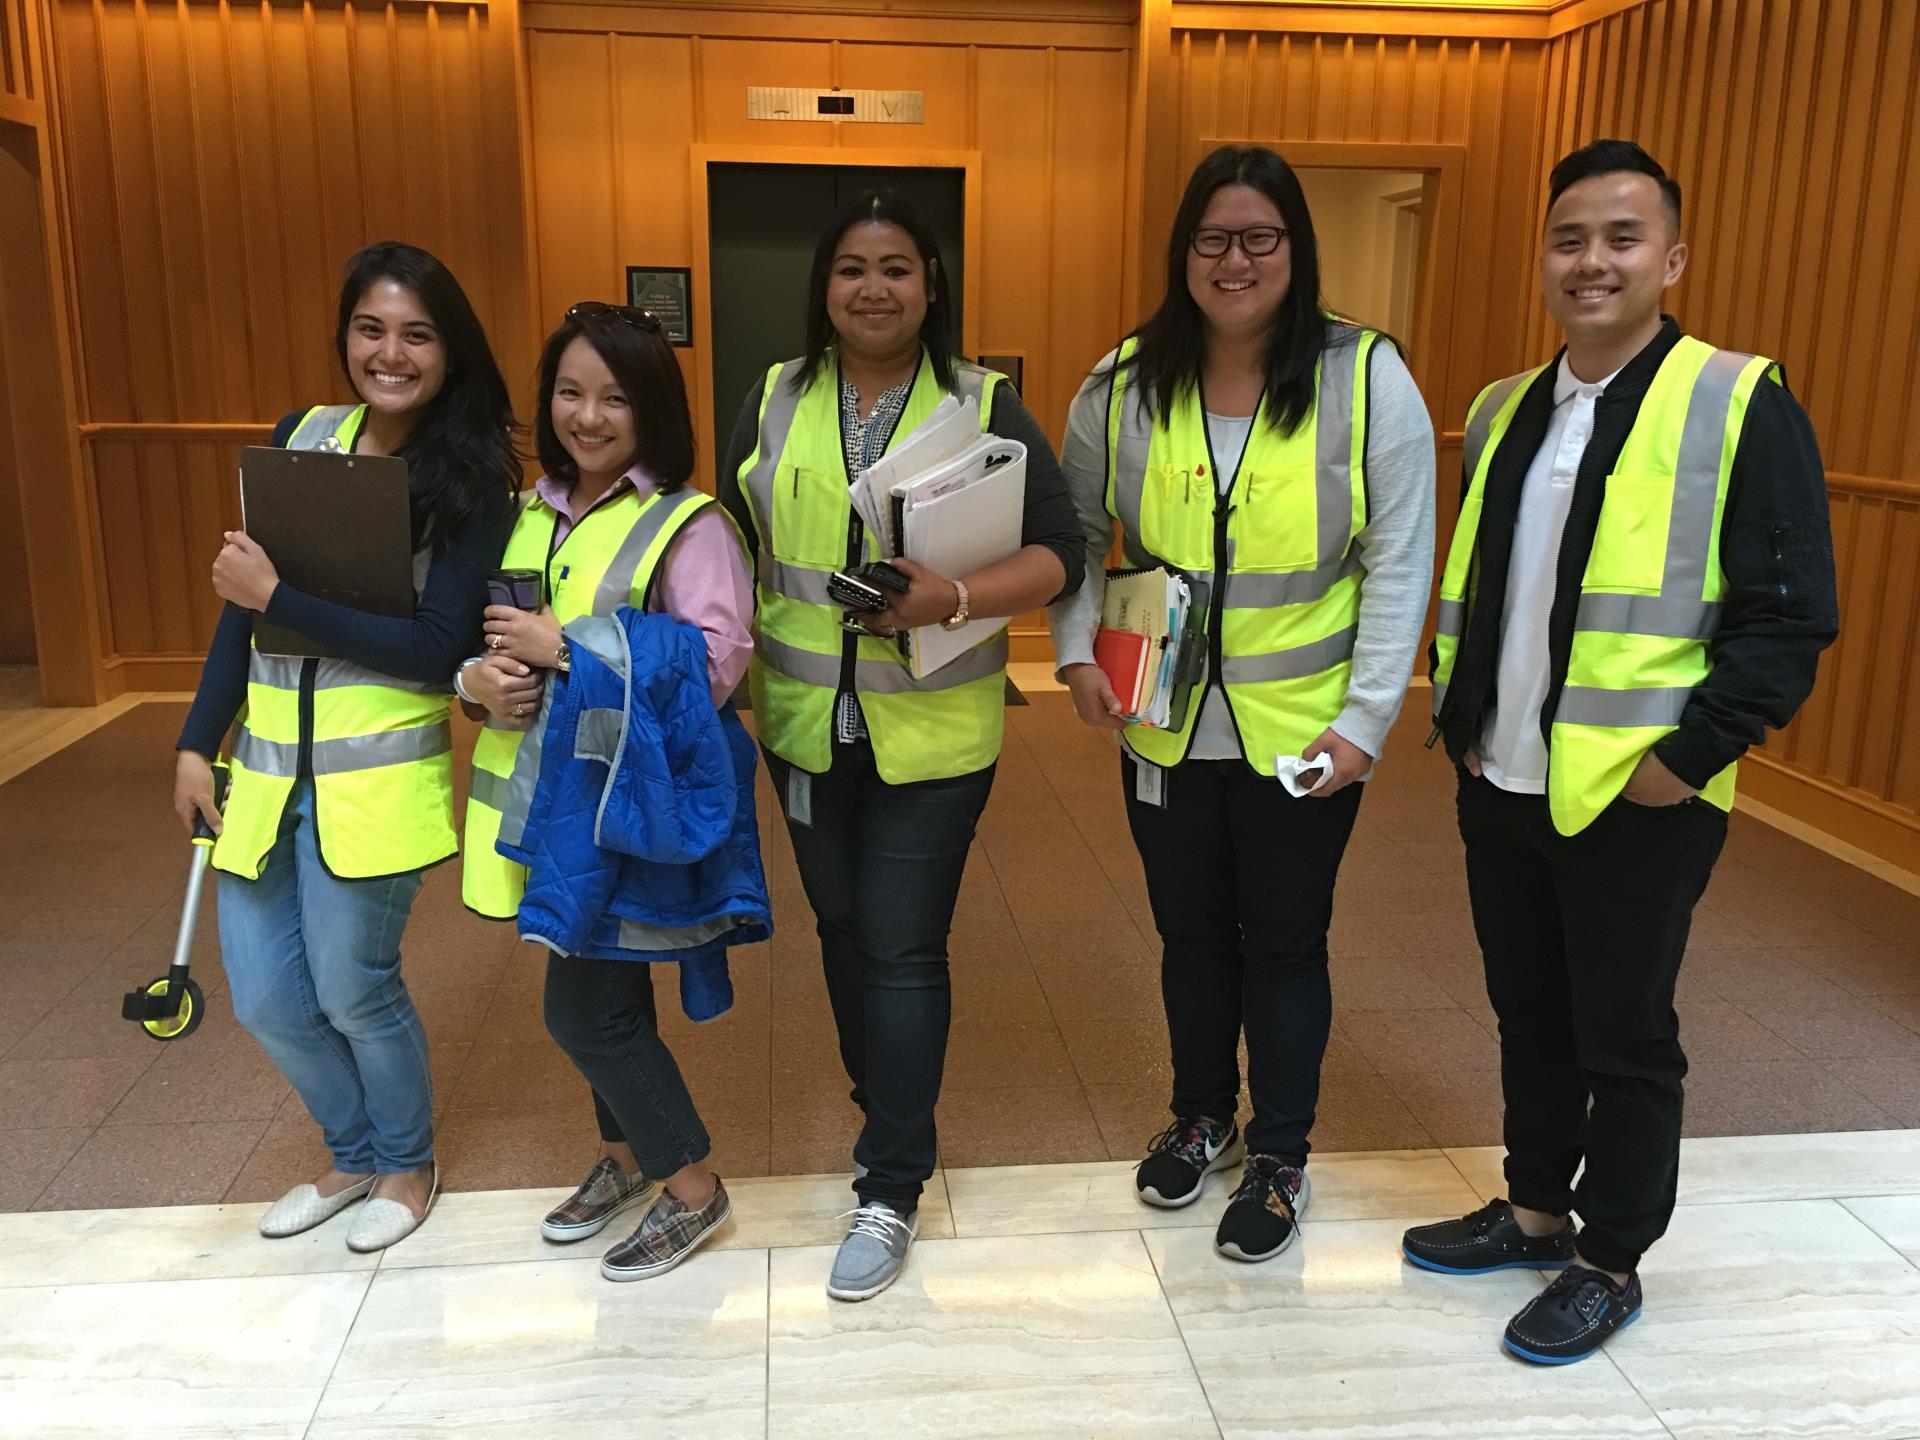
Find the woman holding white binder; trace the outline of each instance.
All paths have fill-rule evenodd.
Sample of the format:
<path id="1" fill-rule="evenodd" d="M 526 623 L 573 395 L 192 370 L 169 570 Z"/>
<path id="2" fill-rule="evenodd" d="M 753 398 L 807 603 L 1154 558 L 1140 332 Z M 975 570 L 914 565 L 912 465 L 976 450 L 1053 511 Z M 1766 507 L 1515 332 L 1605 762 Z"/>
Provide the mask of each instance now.
<path id="1" fill-rule="evenodd" d="M 948 279 L 931 229 L 914 207 L 894 195 L 865 194 L 823 232 L 809 278 L 806 355 L 771 368 L 747 398 L 720 473 L 720 497 L 738 521 L 756 557 L 758 613 L 751 677 L 753 713 L 817 925 L 843 1062 L 866 1120 L 853 1157 L 858 1206 L 827 1283 L 831 1296 L 856 1301 L 880 1292 L 897 1277 L 914 1233 L 917 1202 L 936 1160 L 935 1117 L 951 1010 L 946 942 L 967 853 L 990 788 L 1002 737 L 1006 630 L 916 680 L 892 638 L 898 630 L 1015 615 L 1072 592 L 1080 582 L 1085 547 L 1048 440 L 1004 377 L 958 358 Z M 965 575 L 945 576 L 895 558 L 910 587 L 851 631 L 827 589 L 831 574 L 882 558 L 849 500 L 848 484 L 922 424 L 947 395 L 977 404 L 980 428 L 1025 445 L 1028 469 L 1019 549 Z"/>
<path id="2" fill-rule="evenodd" d="M 1090 584 L 1050 613 L 1059 666 L 1083 722 L 1123 731 L 1127 808 L 1163 947 L 1163 988 L 1173 1059 L 1172 1123 L 1150 1142 L 1135 1179 L 1141 1201 L 1173 1208 L 1199 1199 L 1208 1174 L 1247 1164 L 1216 1231 L 1216 1248 L 1231 1259 L 1264 1260 L 1290 1245 L 1309 1195 L 1305 1169 L 1331 1015 L 1327 941 L 1336 877 L 1368 776 L 1399 710 L 1421 632 L 1431 580 L 1435 475 L 1431 421 L 1393 342 L 1324 310 L 1313 224 L 1297 177 L 1270 149 L 1223 147 L 1204 159 L 1189 181 L 1169 239 L 1166 295 L 1153 317 L 1098 364 L 1072 405 L 1063 462 L 1086 532 Z M 1103 611 L 1101 562 L 1118 519 L 1130 566 L 1166 566 L 1206 585 L 1206 667 L 1200 692 L 1165 729 L 1129 724 L 1094 651 Z M 1244 1030 L 1252 1113 L 1243 1142 L 1235 1120 L 1241 1081 L 1236 1048 Z"/>

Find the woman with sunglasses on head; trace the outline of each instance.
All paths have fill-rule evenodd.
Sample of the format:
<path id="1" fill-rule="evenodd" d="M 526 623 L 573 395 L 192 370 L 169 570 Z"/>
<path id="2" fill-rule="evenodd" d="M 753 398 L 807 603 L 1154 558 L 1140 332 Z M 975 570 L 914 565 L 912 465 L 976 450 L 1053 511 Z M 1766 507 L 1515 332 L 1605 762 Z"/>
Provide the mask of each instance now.
<path id="1" fill-rule="evenodd" d="M 640 1280 L 672 1268 L 705 1242 L 731 1213 L 727 1190 L 707 1163 L 711 1144 L 679 1066 L 659 1033 L 650 961 L 678 962 L 683 1005 L 694 1020 L 713 1018 L 732 1003 L 723 960 L 727 946 L 769 935 L 752 800 L 754 749 L 729 700 L 752 654 L 752 578 L 745 551 L 729 514 L 689 484 L 695 442 L 681 370 L 655 318 L 632 307 L 589 302 L 573 306 L 542 348 L 536 418 L 537 449 L 544 471 L 527 500 L 500 562 L 505 569 L 537 572 L 542 603 L 532 612 L 495 604 L 486 610 L 484 650 L 461 666 L 459 687 L 488 714 L 474 756 L 463 892 L 469 906 L 488 918 L 519 919 L 521 932 L 547 944 L 546 1026 L 591 1086 L 603 1154 L 572 1196 L 545 1219 L 542 1233 L 559 1243 L 586 1239 L 624 1210 L 647 1206 L 637 1228 L 601 1260 L 607 1279 Z M 678 756 L 677 738 L 717 735 L 724 801 L 712 833 L 725 836 L 695 864 L 621 869 L 621 886 L 608 897 L 588 885 L 585 903 L 619 910 L 618 942 L 563 948 L 555 942 L 538 892 L 543 877 L 504 853 L 551 850 L 562 841 L 529 816 L 557 763 L 586 768 L 581 746 L 522 743 L 526 732 L 552 723 L 562 687 L 577 686 L 575 649 L 607 657 L 612 616 L 679 621 L 698 641 L 697 718 L 679 710 L 670 741 L 655 753 Z M 611 656 L 631 663 L 620 743 L 657 718 L 643 697 L 685 693 L 684 677 L 638 670 L 642 650 Z M 588 851 L 618 849 L 607 833 L 622 823 L 611 782 L 587 813 Z M 670 809 L 692 782 L 677 772 L 646 804 Z"/>
<path id="2" fill-rule="evenodd" d="M 519 480 L 509 396 L 479 321 L 457 281 L 431 254 L 410 245 L 382 242 L 352 257 L 338 297 L 335 350 L 358 404 L 297 410 L 282 419 L 270 442 L 277 447 L 401 456 L 408 464 L 417 601 L 411 620 L 363 613 L 282 584 L 270 557 L 244 532 L 230 532 L 212 573 L 225 605 L 178 749 L 174 807 L 190 829 L 197 812 L 215 828 L 220 942 L 236 1019 L 259 1040 L 320 1126 L 334 1159 L 329 1172 L 288 1192 L 261 1220 L 262 1235 L 291 1236 L 370 1196 L 346 1236 L 351 1249 L 370 1252 L 396 1242 L 422 1223 L 437 1187 L 426 1037 L 402 979 L 399 942 L 425 869 L 454 855 L 449 675 L 479 636 L 488 569 L 508 528 Z M 252 644 L 256 614 L 319 643 L 339 659 L 266 655 Z M 244 704 L 246 714 L 231 753 L 231 792 L 216 811 L 210 762 Z"/>
<path id="3" fill-rule="evenodd" d="M 1086 530 L 1090 583 L 1049 615 L 1061 673 L 1085 724 L 1122 732 L 1125 800 L 1163 947 L 1162 985 L 1173 1058 L 1172 1123 L 1153 1140 L 1135 1175 L 1140 1200 L 1168 1208 L 1196 1202 L 1208 1174 L 1247 1162 L 1217 1229 L 1216 1248 L 1231 1259 L 1266 1260 L 1290 1245 L 1309 1197 L 1305 1167 L 1332 1013 L 1327 944 L 1336 876 L 1369 776 L 1403 700 L 1426 611 L 1433 550 L 1434 452 L 1428 411 L 1393 343 L 1324 309 L 1313 224 L 1297 177 L 1270 149 L 1223 147 L 1203 160 L 1189 181 L 1169 239 L 1166 295 L 1152 318 L 1097 365 L 1072 406 L 1063 462 Z M 1114 520 L 1131 566 L 1167 565 L 1209 585 L 1207 675 L 1178 729 L 1130 726 L 1093 652 Z M 1243 1144 L 1237 1124 L 1241 1033 L 1245 1033 L 1251 1113 Z M 1287 786 L 1279 776 L 1301 759 L 1320 762 Z"/>
<path id="4" fill-rule="evenodd" d="M 936 1161 L 935 1123 L 951 1011 L 947 940 L 968 849 L 991 786 L 1005 718 L 1005 631 L 916 682 L 891 637 L 900 629 L 1019 614 L 1072 591 L 1080 582 L 1084 546 L 1049 442 L 1006 379 L 957 357 L 949 282 L 931 227 L 904 198 L 869 192 L 845 209 L 823 232 L 810 270 L 806 355 L 771 368 L 746 399 L 719 477 L 720 494 L 757 553 L 757 648 L 750 672 L 755 720 L 816 922 L 842 1059 L 865 1121 L 853 1155 L 857 1207 L 827 1283 L 830 1296 L 853 1301 L 879 1293 L 898 1276 L 915 1231 L 917 1202 Z M 1010 557 L 966 576 L 943 576 L 896 558 L 911 587 L 851 634 L 825 586 L 832 572 L 880 558 L 848 500 L 848 483 L 914 430 L 948 394 L 978 402 L 981 429 L 1025 444 L 1028 453 L 1022 547 Z"/>

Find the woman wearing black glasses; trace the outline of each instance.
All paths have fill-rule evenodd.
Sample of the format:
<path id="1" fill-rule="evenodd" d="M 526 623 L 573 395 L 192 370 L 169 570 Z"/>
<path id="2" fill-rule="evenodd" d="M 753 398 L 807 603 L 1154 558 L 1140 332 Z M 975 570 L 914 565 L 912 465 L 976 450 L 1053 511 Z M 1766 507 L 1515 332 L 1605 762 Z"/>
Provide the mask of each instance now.
<path id="1" fill-rule="evenodd" d="M 543 473 L 524 504 L 501 566 L 539 575 L 540 604 L 529 611 L 495 603 L 486 610 L 484 652 L 462 665 L 456 686 L 488 719 L 475 749 L 463 892 L 467 905 L 488 918 L 520 919 L 522 933 L 549 945 L 544 1005 L 548 1029 L 592 1087 L 603 1155 L 572 1197 L 546 1218 L 542 1233 L 561 1243 L 591 1237 L 623 1210 L 648 1205 L 635 1232 L 603 1257 L 601 1273 L 614 1280 L 642 1279 L 673 1267 L 706 1240 L 731 1212 L 726 1190 L 707 1163 L 711 1143 L 677 1063 L 659 1034 L 650 961 L 678 962 L 682 1005 L 694 1020 L 713 1018 L 732 1003 L 723 960 L 727 945 L 766 936 L 766 902 L 752 809 L 753 747 L 729 700 L 751 657 L 752 576 L 740 537 L 728 513 L 688 484 L 695 448 L 682 374 L 655 318 L 628 306 L 576 304 L 542 348 L 536 428 Z M 621 862 L 611 898 L 572 880 L 567 856 L 554 867 L 565 907 L 603 906 L 618 918 L 589 944 L 562 950 L 526 892 L 529 870 L 496 847 L 545 855 L 560 845 L 557 819 L 539 834 L 537 786 L 553 792 L 558 739 L 546 732 L 539 752 L 522 735 L 563 710 L 561 688 L 541 707 L 545 686 L 575 686 L 573 644 L 629 665 L 625 710 L 585 710 L 559 764 L 581 766 L 580 754 L 611 747 L 615 767 L 641 724 L 662 724 L 664 743 L 649 742 L 658 784 L 637 797 L 638 821 L 669 821 L 690 835 L 699 823 L 728 837 L 691 863 L 640 870 Z M 713 710 L 689 716 L 684 675 L 641 672 L 639 639 L 581 619 L 637 613 L 669 616 L 696 631 L 705 651 L 676 650 L 700 664 L 691 706 L 719 710 L 723 780 L 684 774 L 689 757 L 716 759 L 690 742 L 712 732 Z M 581 852 L 593 862 L 607 828 L 621 824 L 618 778 L 601 792 L 597 769 Z M 730 812 L 719 817 L 668 815 L 699 782 Z M 622 722 L 594 740 L 590 723 L 611 713 Z"/>
<path id="2" fill-rule="evenodd" d="M 1207 1174 L 1247 1164 L 1217 1229 L 1216 1248 L 1231 1259 L 1264 1260 L 1288 1246 L 1308 1197 L 1305 1169 L 1331 1015 L 1327 941 L 1336 877 L 1368 777 L 1403 699 L 1425 614 L 1432 566 L 1434 455 L 1428 412 L 1393 343 L 1324 309 L 1313 224 L 1297 177 L 1270 149 L 1222 147 L 1191 176 L 1169 239 L 1166 294 L 1154 316 L 1097 366 L 1073 404 L 1062 461 L 1088 537 L 1088 584 L 1049 614 L 1060 670 L 1085 724 L 1122 731 L 1125 798 L 1163 948 L 1163 988 L 1173 1057 L 1172 1123 L 1152 1141 L 1135 1177 L 1141 1201 L 1181 1207 L 1200 1198 Z M 1130 565 L 1172 567 L 1207 585 L 1205 681 L 1179 723 L 1155 730 L 1127 724 L 1107 676 L 1092 660 L 1105 583 L 1100 567 L 1118 519 Z M 1245 1033 L 1251 1115 L 1243 1143 L 1237 1125 L 1241 1032 Z"/>

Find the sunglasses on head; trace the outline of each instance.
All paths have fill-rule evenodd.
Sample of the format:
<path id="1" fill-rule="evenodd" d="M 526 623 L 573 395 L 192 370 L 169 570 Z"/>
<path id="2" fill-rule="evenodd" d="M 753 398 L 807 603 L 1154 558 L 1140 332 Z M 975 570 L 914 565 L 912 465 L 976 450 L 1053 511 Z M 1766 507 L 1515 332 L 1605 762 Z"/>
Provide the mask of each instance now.
<path id="1" fill-rule="evenodd" d="M 597 301 L 583 301 L 570 306 L 565 313 L 565 319 L 588 321 L 611 318 L 621 321 L 640 330 L 658 333 L 662 325 L 656 316 L 637 307 L 629 305 L 618 305 Z"/>

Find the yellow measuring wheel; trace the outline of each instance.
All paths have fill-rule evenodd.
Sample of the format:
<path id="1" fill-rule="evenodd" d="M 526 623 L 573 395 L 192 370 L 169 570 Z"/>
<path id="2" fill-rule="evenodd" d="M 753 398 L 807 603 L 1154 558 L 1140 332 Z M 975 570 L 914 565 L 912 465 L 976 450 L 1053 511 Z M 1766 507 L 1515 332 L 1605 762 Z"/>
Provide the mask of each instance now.
<path id="1" fill-rule="evenodd" d="M 148 1035 L 162 1042 L 183 1039 L 197 1029 L 204 1018 L 206 1001 L 202 989 L 187 976 L 204 880 L 215 836 L 204 816 L 196 816 L 192 839 L 193 855 L 172 964 L 166 975 L 128 993 L 122 1003 L 122 1018 L 138 1023 Z M 229 770 L 223 763 L 214 765 L 214 803 L 216 812 L 224 805 Z"/>

